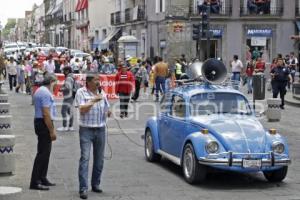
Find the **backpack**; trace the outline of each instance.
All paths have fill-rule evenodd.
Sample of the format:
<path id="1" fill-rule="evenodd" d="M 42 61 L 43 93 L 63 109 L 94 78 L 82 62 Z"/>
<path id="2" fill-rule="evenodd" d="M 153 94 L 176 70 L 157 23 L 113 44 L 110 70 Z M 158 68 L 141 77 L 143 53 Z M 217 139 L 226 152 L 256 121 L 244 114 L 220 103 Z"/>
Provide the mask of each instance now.
<path id="1" fill-rule="evenodd" d="M 73 100 L 75 98 L 77 90 L 81 88 L 82 87 L 84 86 L 80 83 L 80 80 L 77 80 L 73 77 L 75 76 L 71 77 L 73 78 L 73 80 L 72 94 Z"/>

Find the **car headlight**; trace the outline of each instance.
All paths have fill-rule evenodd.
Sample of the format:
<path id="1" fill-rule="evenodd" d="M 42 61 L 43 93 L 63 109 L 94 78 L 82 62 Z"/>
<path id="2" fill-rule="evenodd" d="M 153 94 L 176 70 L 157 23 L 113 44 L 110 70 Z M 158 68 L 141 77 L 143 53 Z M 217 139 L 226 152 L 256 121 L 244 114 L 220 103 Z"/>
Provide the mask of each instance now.
<path id="1" fill-rule="evenodd" d="M 285 147 L 284 144 L 283 144 L 280 142 L 275 142 L 272 144 L 272 148 L 273 152 L 280 154 L 281 154 L 285 151 Z"/>
<path id="2" fill-rule="evenodd" d="M 206 148 L 207 153 L 212 154 L 217 153 L 219 150 L 219 146 L 217 142 L 215 141 L 211 141 L 207 143 L 205 148 Z"/>

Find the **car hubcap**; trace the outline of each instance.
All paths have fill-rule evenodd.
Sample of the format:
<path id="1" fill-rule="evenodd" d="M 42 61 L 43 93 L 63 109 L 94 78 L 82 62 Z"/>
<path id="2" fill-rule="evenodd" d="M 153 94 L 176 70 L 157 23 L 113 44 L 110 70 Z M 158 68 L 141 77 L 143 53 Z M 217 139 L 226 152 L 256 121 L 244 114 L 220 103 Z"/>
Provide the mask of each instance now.
<path id="1" fill-rule="evenodd" d="M 152 152 L 152 138 L 150 134 L 148 132 L 146 139 L 146 151 L 147 157 L 150 157 Z"/>
<path id="2" fill-rule="evenodd" d="M 189 177 L 191 176 L 193 169 L 193 157 L 192 153 L 190 149 L 186 149 L 184 159 L 184 170 L 186 177 L 190 178 Z"/>

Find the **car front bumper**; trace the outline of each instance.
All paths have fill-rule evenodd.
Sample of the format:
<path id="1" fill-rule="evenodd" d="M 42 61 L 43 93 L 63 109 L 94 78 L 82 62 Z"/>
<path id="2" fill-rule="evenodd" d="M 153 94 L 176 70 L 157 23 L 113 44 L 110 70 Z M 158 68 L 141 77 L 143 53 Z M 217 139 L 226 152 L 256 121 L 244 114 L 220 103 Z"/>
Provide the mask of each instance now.
<path id="1" fill-rule="evenodd" d="M 275 154 L 274 152 L 264 153 L 239 153 L 228 152 L 224 153 L 216 154 L 211 154 L 206 157 L 200 157 L 198 160 L 200 164 L 211 166 L 230 166 L 243 167 L 243 160 L 246 159 L 257 159 L 261 160 L 261 167 L 270 167 L 283 166 L 287 166 L 291 164 L 291 160 L 290 159 L 287 155 Z M 235 157 L 239 156 L 239 158 Z"/>

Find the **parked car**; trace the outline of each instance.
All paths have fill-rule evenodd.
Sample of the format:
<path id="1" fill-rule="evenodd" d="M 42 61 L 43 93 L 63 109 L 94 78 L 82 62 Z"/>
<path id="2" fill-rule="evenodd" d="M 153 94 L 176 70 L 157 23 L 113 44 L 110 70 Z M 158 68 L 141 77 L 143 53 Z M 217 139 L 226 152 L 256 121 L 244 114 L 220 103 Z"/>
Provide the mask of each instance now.
<path id="1" fill-rule="evenodd" d="M 92 62 L 92 56 L 90 54 L 86 53 L 75 53 L 74 55 L 74 59 L 77 59 L 78 57 L 79 61 L 83 61 L 83 58 L 87 58 L 91 60 Z"/>
<path id="2" fill-rule="evenodd" d="M 76 53 L 85 53 L 83 51 L 75 49 L 69 49 L 69 54 L 73 56 L 75 56 Z"/>
<path id="3" fill-rule="evenodd" d="M 212 81 L 204 81 L 185 84 L 174 89 L 165 94 L 161 102 L 160 111 L 156 116 L 152 117 L 147 121 L 145 129 L 145 157 L 149 162 L 159 161 L 162 156 L 182 167 L 185 180 L 189 183 L 192 184 L 204 181 L 207 174 L 212 168 L 216 169 L 241 172 L 241 173 L 262 172 L 267 180 L 271 182 L 281 182 L 286 176 L 290 162 L 288 145 L 286 139 L 278 133 L 275 129 L 265 130 L 261 123 L 257 118 L 247 99 L 243 94 L 229 86 L 215 85 Z M 201 69 L 204 80 L 209 79 L 209 74 L 215 75 L 223 70 L 218 70 L 212 66 Z"/>
<path id="4" fill-rule="evenodd" d="M 62 52 L 64 52 L 68 51 L 68 48 L 64 47 L 56 47 L 55 49 L 59 56 Z"/>
<path id="5" fill-rule="evenodd" d="M 20 51 L 20 49 L 17 43 L 7 43 L 9 44 L 5 44 L 4 49 L 4 53 L 7 54 L 9 52 L 13 52 Z"/>

